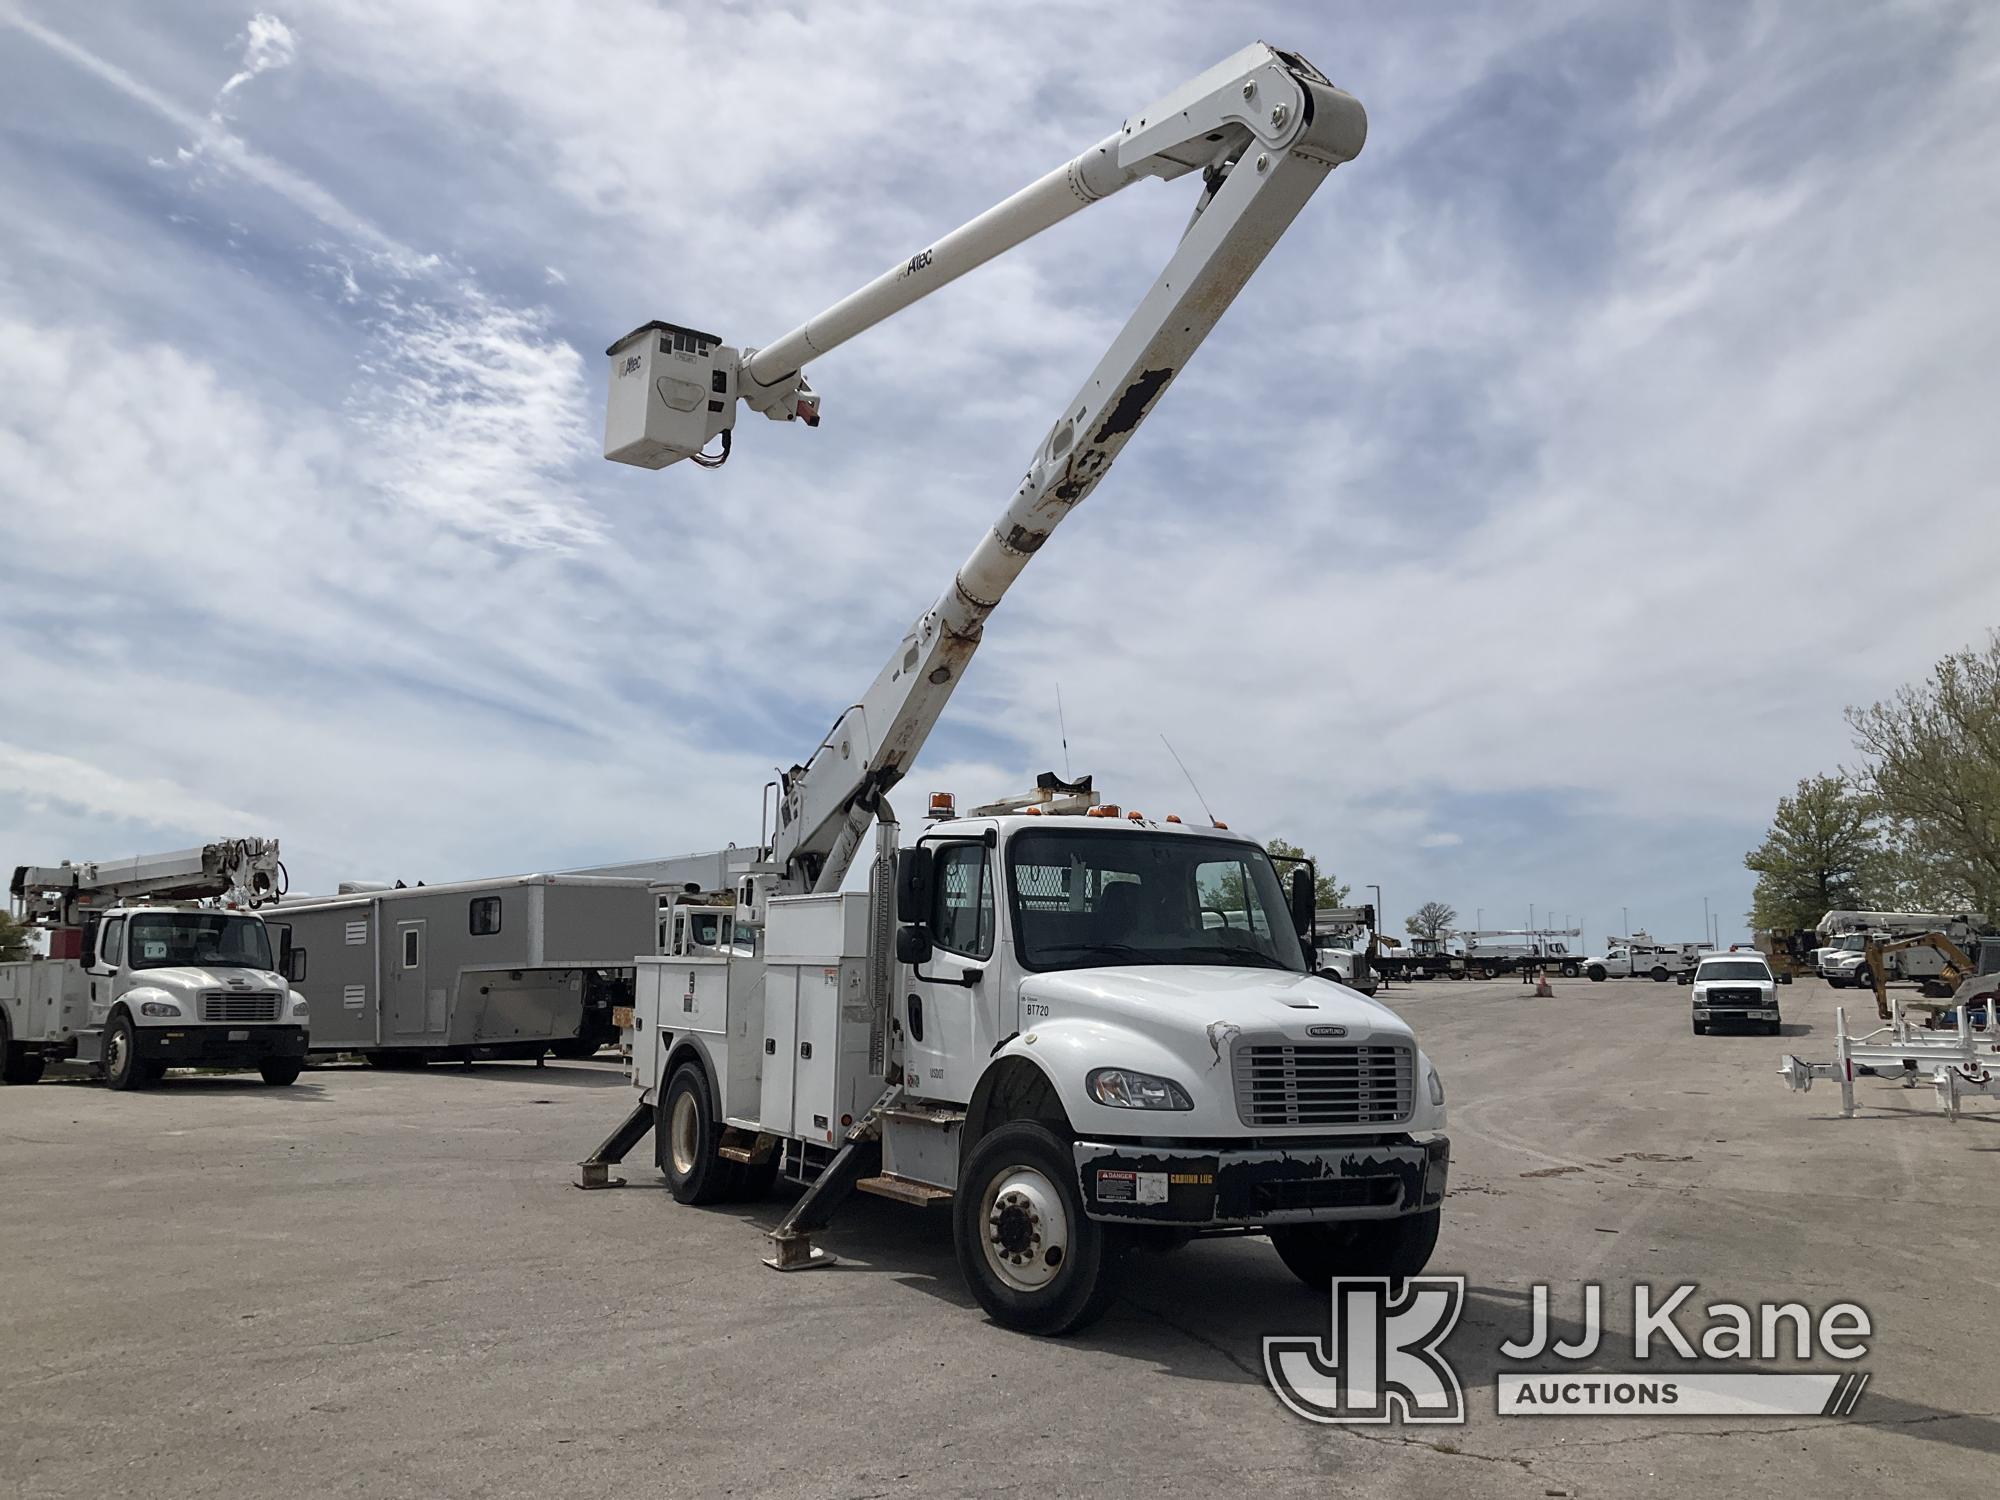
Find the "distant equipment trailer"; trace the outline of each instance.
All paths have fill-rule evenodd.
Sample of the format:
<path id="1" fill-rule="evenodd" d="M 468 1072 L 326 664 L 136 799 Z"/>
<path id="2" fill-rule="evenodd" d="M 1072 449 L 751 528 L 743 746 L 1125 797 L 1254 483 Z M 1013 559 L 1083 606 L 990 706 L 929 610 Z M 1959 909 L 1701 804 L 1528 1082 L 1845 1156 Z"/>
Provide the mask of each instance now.
<path id="1" fill-rule="evenodd" d="M 659 900 L 646 880 L 537 874 L 439 885 L 348 892 L 333 898 L 289 904 L 269 922 L 287 978 L 311 1002 L 313 1052 L 360 1052 L 378 1067 L 489 1058 L 587 1057 L 618 1039 L 614 1011 L 631 1006 L 635 955 L 655 951 Z"/>

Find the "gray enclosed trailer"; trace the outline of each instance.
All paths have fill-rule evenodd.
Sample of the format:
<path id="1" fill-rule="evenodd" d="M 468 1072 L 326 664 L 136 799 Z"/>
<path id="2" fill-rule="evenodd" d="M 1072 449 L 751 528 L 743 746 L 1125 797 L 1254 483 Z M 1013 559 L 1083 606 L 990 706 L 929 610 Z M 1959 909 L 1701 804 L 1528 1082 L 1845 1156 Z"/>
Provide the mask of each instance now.
<path id="1" fill-rule="evenodd" d="M 479 1057 L 588 1056 L 617 1039 L 612 1009 L 631 1005 L 635 955 L 656 950 L 657 898 L 645 880 L 536 874 L 449 884 L 377 890 L 285 903 L 267 921 L 285 974 L 310 1003 L 312 1052 L 364 1052 L 374 1063 L 410 1063 Z"/>

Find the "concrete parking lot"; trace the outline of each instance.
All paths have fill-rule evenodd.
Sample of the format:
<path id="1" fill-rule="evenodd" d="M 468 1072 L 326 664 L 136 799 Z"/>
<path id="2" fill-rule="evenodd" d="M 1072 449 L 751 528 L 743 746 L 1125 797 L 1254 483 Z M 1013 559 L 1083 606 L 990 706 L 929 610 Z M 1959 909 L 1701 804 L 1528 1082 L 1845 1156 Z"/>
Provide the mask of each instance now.
<path id="1" fill-rule="evenodd" d="M 676 1206 L 643 1162 L 624 1192 L 576 1192 L 572 1165 L 618 1120 L 629 1094 L 611 1065 L 496 1065 L 411 1074 L 320 1068 L 289 1089 L 191 1075 L 134 1095 L 61 1082 L 0 1091 L 0 1245 L 6 1267 L 0 1473 L 18 1495 L 419 1496 L 658 1494 L 825 1496 L 1216 1493 L 1569 1495 L 1971 1493 L 1996 1472 L 2000 1108 L 1976 1101 L 1956 1126 L 1937 1114 L 1930 1092 L 1864 1081 L 1862 1117 L 1843 1122 L 1832 1084 L 1794 1097 L 1774 1077 L 1780 1053 L 1830 1058 L 1832 1004 L 1867 999 L 1803 983 L 1786 989 L 1787 1036 L 1691 1036 L 1682 987 L 1559 980 L 1551 1000 L 1505 982 L 1400 987 L 1390 995 L 1444 1071 L 1453 1111 L 1454 1181 L 1434 1270 L 1469 1278 L 1468 1310 L 1448 1345 L 1473 1409 L 1462 1428 L 1315 1427 L 1282 1408 L 1261 1373 L 1261 1336 L 1323 1330 L 1327 1304 L 1296 1283 L 1261 1239 L 1209 1242 L 1133 1261 L 1126 1295 L 1098 1327 L 1067 1342 L 1032 1341 L 988 1325 L 959 1283 L 946 1218 L 864 1198 L 824 1240 L 841 1265 L 783 1278 L 758 1263 L 785 1200 L 717 1211 Z M 1699 1280 L 1704 1298 L 1861 1302 L 1874 1317 L 1867 1393 L 1851 1418 L 1498 1418 L 1492 1409 L 1498 1343 L 1525 1333 L 1528 1286 L 1557 1283 L 1557 1315 L 1573 1323 L 1579 1280 L 1606 1284 L 1612 1329 L 1630 1332 L 1630 1284 Z M 1593 1365 L 1630 1367 L 1614 1337 Z"/>

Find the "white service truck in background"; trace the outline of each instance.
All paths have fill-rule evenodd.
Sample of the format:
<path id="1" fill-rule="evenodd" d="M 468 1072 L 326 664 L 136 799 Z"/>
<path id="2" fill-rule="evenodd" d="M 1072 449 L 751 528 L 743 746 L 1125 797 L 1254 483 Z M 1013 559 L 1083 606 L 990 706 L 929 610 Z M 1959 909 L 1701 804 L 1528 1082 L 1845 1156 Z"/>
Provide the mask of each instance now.
<path id="1" fill-rule="evenodd" d="M 1965 950 L 1976 949 L 1981 928 L 1979 920 L 1967 913 L 1925 913 L 1841 910 L 1827 912 L 1815 929 L 1823 944 L 1811 953 L 1817 973 L 1833 987 L 1873 988 L 1873 977 L 1867 971 L 1867 951 L 1871 940 L 1881 942 L 1933 932 L 1942 933 Z M 1885 954 L 1885 981 L 1935 979 L 1943 974 L 1947 957 L 1936 949 L 1921 945 Z"/>
<path id="2" fill-rule="evenodd" d="M 1642 933 L 1625 940 L 1608 939 L 1606 953 L 1584 959 L 1584 975 L 1594 983 L 1611 978 L 1647 977 L 1661 983 L 1690 972 L 1711 949 L 1707 943 L 1659 943 Z"/>
<path id="3" fill-rule="evenodd" d="M 291 1084 L 301 1071 L 307 1048 L 307 1006 L 278 972 L 269 934 L 257 908 L 282 894 L 284 875 L 275 839 L 220 839 L 192 849 L 132 859 L 16 869 L 9 888 L 14 915 L 47 933 L 48 955 L 0 965 L 0 1079 L 15 1084 L 36 1082 L 50 1061 L 89 1064 L 109 1087 L 124 1091 L 157 1082 L 171 1066 L 256 1068 L 270 1085 Z"/>
<path id="4" fill-rule="evenodd" d="M 902 850 L 886 795 L 904 776 L 962 677 L 999 600 L 1064 517 L 1090 492 L 1327 173 L 1362 148 L 1362 108 L 1300 57 L 1257 44 L 1172 92 L 1101 142 L 769 346 L 740 351 L 694 329 L 651 322 L 611 346 L 606 457 L 647 467 L 727 459 L 738 400 L 776 420 L 820 421 L 801 366 L 1011 246 L 1138 180 L 1194 177 L 1200 190 L 1171 259 L 1100 363 L 1046 433 L 1010 506 L 804 763 L 781 774 L 760 858 L 735 893 L 737 943 L 728 953 L 639 957 L 632 1037 L 636 1106 L 583 1166 L 583 1186 L 610 1186 L 609 1168 L 650 1133 L 673 1195 L 690 1204 L 759 1193 L 780 1173 L 809 1187 L 771 1237 L 779 1270 L 826 1263 L 809 1239 L 853 1189 L 951 1210 L 959 1265 L 977 1301 L 999 1322 L 1047 1335 L 1082 1327 L 1106 1305 L 1122 1250 L 1216 1234 L 1268 1233 L 1287 1267 L 1316 1286 L 1337 1275 L 1412 1276 L 1436 1243 L 1448 1169 L 1443 1085 L 1406 1024 L 1384 1007 L 1312 971 L 1313 878 L 1300 868 L 1286 890 L 1264 848 L 1223 828 L 1125 812 L 1050 776 L 1032 795 L 960 817 L 943 797 L 917 844 Z M 867 892 L 842 889 L 869 828 L 877 844 Z"/>

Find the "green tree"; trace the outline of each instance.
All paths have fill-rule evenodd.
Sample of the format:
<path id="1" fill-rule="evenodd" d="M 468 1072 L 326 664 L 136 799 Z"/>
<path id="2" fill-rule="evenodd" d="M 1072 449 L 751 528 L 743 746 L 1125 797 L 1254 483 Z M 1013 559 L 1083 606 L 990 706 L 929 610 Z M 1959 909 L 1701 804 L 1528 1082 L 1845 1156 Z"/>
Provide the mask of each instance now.
<path id="1" fill-rule="evenodd" d="M 1436 901 L 1427 901 L 1417 912 L 1406 919 L 1406 930 L 1409 935 L 1420 939 L 1437 940 L 1453 927 L 1458 917 L 1456 910 L 1448 904 Z"/>
<path id="2" fill-rule="evenodd" d="M 1321 908 L 1346 906 L 1352 887 L 1339 881 L 1315 861 L 1316 881 L 1315 905 Z M 1312 858 L 1302 848 L 1281 838 L 1271 838 L 1266 847 L 1268 852 L 1275 860 L 1304 860 Z"/>
<path id="3" fill-rule="evenodd" d="M 26 959 L 30 953 L 27 928 L 8 913 L 0 910 L 0 962 L 10 962 Z"/>
<path id="4" fill-rule="evenodd" d="M 2000 632 L 1994 632 L 1983 649 L 1967 649 L 1943 658 L 1924 681 L 1902 687 L 1887 701 L 1847 711 L 1856 744 L 1867 759 L 1858 778 L 1893 829 L 1897 883 L 1913 895 L 1948 898 L 1920 903 L 1917 909 L 1969 908 L 1991 914 L 2000 904 Z"/>
<path id="5" fill-rule="evenodd" d="M 1842 777 L 1822 775 L 1801 779 L 1794 794 L 1780 799 L 1772 826 L 1761 844 L 1745 856 L 1745 866 L 1758 874 L 1749 921 L 1753 928 L 1801 929 L 1813 926 L 1829 910 L 1868 907 L 1870 884 L 1879 877 L 1883 858 L 1874 822 L 1875 810 L 1871 800 Z"/>

